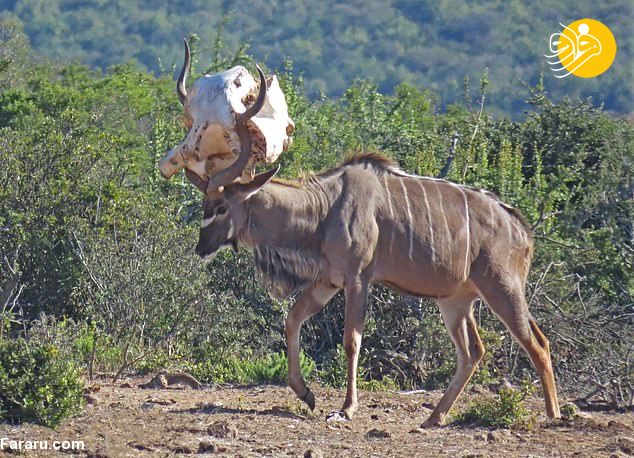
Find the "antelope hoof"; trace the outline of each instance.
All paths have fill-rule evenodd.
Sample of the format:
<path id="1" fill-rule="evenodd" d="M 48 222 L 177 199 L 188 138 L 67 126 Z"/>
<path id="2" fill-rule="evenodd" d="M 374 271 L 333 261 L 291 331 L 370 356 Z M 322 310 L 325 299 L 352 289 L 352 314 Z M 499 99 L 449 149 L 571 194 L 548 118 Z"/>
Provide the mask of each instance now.
<path id="1" fill-rule="evenodd" d="M 311 390 L 307 387 L 307 392 L 305 396 L 298 398 L 302 401 L 306 403 L 311 410 L 312 411 L 314 411 L 315 407 L 315 397 Z"/>
<path id="2" fill-rule="evenodd" d="M 329 422 L 342 422 L 349 421 L 350 419 L 346 413 L 342 411 L 334 411 L 329 413 L 326 417 L 326 421 Z"/>

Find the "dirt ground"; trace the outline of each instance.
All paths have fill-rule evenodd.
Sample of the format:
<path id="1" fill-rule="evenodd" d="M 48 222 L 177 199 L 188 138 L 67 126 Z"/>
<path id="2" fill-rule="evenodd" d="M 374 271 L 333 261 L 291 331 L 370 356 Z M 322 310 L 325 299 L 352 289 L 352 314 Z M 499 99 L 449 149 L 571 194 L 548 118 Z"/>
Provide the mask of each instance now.
<path id="1" fill-rule="evenodd" d="M 537 426 L 528 431 L 448 426 L 424 430 L 417 428 L 440 397 L 440 391 L 413 394 L 360 392 L 360 410 L 351 422 L 325 422 L 326 413 L 341 407 L 344 391 L 313 386 L 317 401 L 316 411 L 312 414 L 298 402 L 288 388 L 275 386 L 233 387 L 208 387 L 202 390 L 178 389 L 147 390 L 135 387 L 142 380 L 134 379 L 115 384 L 101 383 L 87 397 L 89 402 L 82 414 L 67 420 L 56 430 L 29 424 L 18 426 L 0 424 L 0 437 L 15 441 L 26 440 L 68 441 L 84 440 L 84 451 L 22 451 L 22 456 L 87 456 L 92 457 L 171 456 L 202 454 L 233 457 L 349 457 L 472 457 L 631 456 L 634 451 L 634 420 L 631 413 L 600 412 L 582 412 L 582 417 L 572 422 L 552 422 L 545 419 L 541 398 L 529 399 L 529 408 L 540 415 Z M 16 452 L 5 448 L 0 456 L 15 456 Z M 460 402 L 468 402 L 474 395 L 465 392 Z"/>

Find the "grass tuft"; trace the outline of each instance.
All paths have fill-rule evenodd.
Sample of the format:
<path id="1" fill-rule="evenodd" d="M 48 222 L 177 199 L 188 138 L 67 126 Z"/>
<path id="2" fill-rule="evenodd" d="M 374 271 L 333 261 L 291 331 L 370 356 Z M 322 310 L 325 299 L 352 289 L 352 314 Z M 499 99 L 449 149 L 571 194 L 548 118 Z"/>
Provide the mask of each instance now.
<path id="1" fill-rule="evenodd" d="M 525 429 L 531 429 L 535 422 L 535 417 L 525 406 L 524 399 L 529 395 L 535 393 L 535 387 L 529 382 L 524 382 L 520 389 L 504 388 L 493 398 L 487 398 L 481 397 L 472 401 L 453 418 L 452 423 L 458 425 L 467 425 L 502 428 Z"/>

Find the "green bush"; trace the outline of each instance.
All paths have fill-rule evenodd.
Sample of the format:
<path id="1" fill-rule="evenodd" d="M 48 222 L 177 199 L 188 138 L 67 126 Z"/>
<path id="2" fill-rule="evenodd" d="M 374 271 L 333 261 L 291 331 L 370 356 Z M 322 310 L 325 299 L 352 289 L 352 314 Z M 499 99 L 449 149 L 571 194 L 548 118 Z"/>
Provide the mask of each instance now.
<path id="1" fill-rule="evenodd" d="M 193 363 L 186 365 L 186 370 L 203 383 L 217 383 L 215 384 L 229 383 L 246 384 L 247 380 L 244 369 L 238 358 L 233 357 L 229 357 L 222 362 L 208 361 Z"/>
<path id="2" fill-rule="evenodd" d="M 359 389 L 372 392 L 385 391 L 391 390 L 395 391 L 399 389 L 397 382 L 392 378 L 388 376 L 384 376 L 382 379 L 360 380 L 358 381 L 358 385 Z"/>
<path id="3" fill-rule="evenodd" d="M 76 365 L 68 359 L 60 356 L 55 346 L 30 344 L 24 340 L 0 341 L 0 418 L 12 421 L 31 421 L 52 427 L 56 426 L 65 418 L 81 409 L 83 402 L 83 391 L 84 385 Z"/>
<path id="4" fill-rule="evenodd" d="M 278 352 L 255 358 L 240 358 L 233 356 L 221 358 L 211 358 L 193 365 L 188 370 L 199 380 L 205 383 L 224 383 L 253 384 L 267 383 L 274 384 L 286 384 L 288 376 L 288 366 L 285 352 Z M 314 361 L 302 352 L 300 356 L 300 366 L 303 378 L 309 378 L 314 371 L 315 367 Z"/>
<path id="5" fill-rule="evenodd" d="M 478 329 L 478 330 L 485 349 L 485 353 L 476 370 L 470 382 L 475 385 L 488 385 L 495 382 L 499 379 L 496 369 L 494 355 L 499 349 L 501 345 L 501 333 L 491 331 L 481 328 Z"/>
<path id="6" fill-rule="evenodd" d="M 342 345 L 337 345 L 336 349 L 331 351 L 330 357 L 326 357 L 318 373 L 320 381 L 325 385 L 337 388 L 341 388 L 346 386 L 347 376 L 347 366 L 346 357 Z"/>
<path id="7" fill-rule="evenodd" d="M 439 366 L 429 369 L 422 384 L 422 388 L 431 390 L 444 388 L 448 386 L 456 370 L 456 366 L 455 357 L 449 356 L 451 357 L 441 362 Z"/>
<path id="8" fill-rule="evenodd" d="M 287 383 L 288 375 L 288 368 L 287 357 L 284 352 L 277 352 L 255 360 L 247 366 L 247 370 L 250 375 L 252 380 L 256 383 L 266 383 L 283 384 Z M 302 352 L 300 354 L 300 367 L 303 378 L 308 378 L 314 370 L 316 363 Z"/>
<path id="9" fill-rule="evenodd" d="M 326 359 L 321 368 L 318 372 L 320 381 L 325 385 L 337 388 L 344 388 L 347 384 L 347 359 L 342 345 L 337 345 L 336 350 L 331 352 L 331 357 Z M 358 388 L 364 390 L 375 392 L 377 391 L 398 390 L 400 385 L 390 376 L 384 375 L 379 378 L 371 378 L 371 373 L 365 366 L 365 361 L 360 360 L 358 372 Z"/>
<path id="10" fill-rule="evenodd" d="M 134 372 L 140 375 L 144 375 L 156 372 L 170 365 L 172 365 L 181 358 L 177 355 L 171 355 L 163 350 L 157 350 L 156 352 L 144 358 L 142 358 L 131 365 Z"/>
<path id="11" fill-rule="evenodd" d="M 29 342 L 55 347 L 64 357 L 75 362 L 78 367 L 87 369 L 88 375 L 98 372 L 116 372 L 124 362 L 124 344 L 115 342 L 112 336 L 108 335 L 102 330 L 98 328 L 94 322 L 90 323 L 70 318 L 58 318 L 53 315 L 41 314 L 37 320 L 31 321 L 28 336 Z M 135 347 L 129 350 L 128 360 L 139 354 L 142 350 Z M 156 357 L 161 352 L 155 351 L 151 356 Z"/>
<path id="12" fill-rule="evenodd" d="M 469 403 L 466 408 L 457 414 L 453 420 L 453 424 L 468 425 L 473 425 L 489 427 L 512 428 L 531 428 L 535 420 L 535 416 L 530 413 L 523 402 L 526 396 L 535 392 L 534 386 L 529 382 L 525 382 L 519 390 L 508 388 L 501 389 L 499 393 L 493 398 L 479 398 Z"/>

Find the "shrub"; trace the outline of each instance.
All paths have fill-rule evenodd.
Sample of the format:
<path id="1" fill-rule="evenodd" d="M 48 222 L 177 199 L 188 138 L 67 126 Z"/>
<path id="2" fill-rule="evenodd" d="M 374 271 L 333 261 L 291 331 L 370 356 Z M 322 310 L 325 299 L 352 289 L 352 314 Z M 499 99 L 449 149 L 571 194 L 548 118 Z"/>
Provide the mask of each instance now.
<path id="1" fill-rule="evenodd" d="M 248 373 L 251 375 L 251 380 L 255 383 L 262 383 L 285 384 L 288 378 L 288 367 L 287 358 L 284 352 L 277 352 L 255 360 L 247 366 Z M 302 352 L 300 354 L 300 369 L 303 377 L 308 379 L 314 370 L 316 363 Z"/>
<path id="2" fill-rule="evenodd" d="M 95 324 L 69 318 L 59 318 L 53 315 L 41 313 L 37 320 L 30 321 L 30 326 L 26 335 L 30 344 L 35 344 L 55 347 L 64 358 L 74 361 L 81 369 L 86 369 L 89 377 L 96 372 L 110 372 L 117 371 L 123 363 L 124 357 L 124 345 L 115 343 L 112 336 L 108 335 Z M 154 351 L 153 355 L 159 353 Z"/>
<path id="3" fill-rule="evenodd" d="M 23 339 L 0 342 L 0 417 L 12 421 L 31 421 L 52 427 L 56 426 L 66 417 L 80 410 L 83 403 L 83 391 L 84 385 L 76 365 L 68 359 L 60 356 L 55 346 L 30 344 Z"/>
<path id="4" fill-rule="evenodd" d="M 233 357 L 229 357 L 221 362 L 215 361 L 207 361 L 194 363 L 190 365 L 186 365 L 186 370 L 189 372 L 202 383 L 214 383 L 218 384 L 227 383 L 247 384 L 247 378 L 243 366 L 238 358 Z"/>
<path id="5" fill-rule="evenodd" d="M 319 375 L 319 380 L 325 385 L 337 388 L 341 388 L 346 386 L 347 376 L 347 365 L 345 353 L 341 345 L 337 345 L 336 349 L 330 352 L 330 357 L 326 358 L 321 368 L 318 373 Z"/>
<path id="6" fill-rule="evenodd" d="M 454 424 L 507 428 L 529 428 L 533 425 L 535 418 L 526 407 L 523 401 L 527 395 L 534 393 L 535 389 L 533 385 L 526 381 L 519 390 L 510 388 L 501 390 L 494 398 L 479 398 L 469 403 L 467 407 L 456 415 L 453 420 Z"/>
<path id="7" fill-rule="evenodd" d="M 388 391 L 390 390 L 395 391 L 399 389 L 397 382 L 392 378 L 388 376 L 384 376 L 382 379 L 360 380 L 358 381 L 358 385 L 359 389 L 372 392 L 384 391 Z"/>
<path id="8" fill-rule="evenodd" d="M 446 359 L 437 367 L 429 369 L 422 384 L 422 387 L 429 390 L 440 389 L 448 386 L 456 370 L 456 364 L 454 359 Z"/>
<path id="9" fill-rule="evenodd" d="M 285 384 L 288 377 L 288 366 L 285 352 L 278 352 L 255 358 L 229 356 L 224 358 L 212 359 L 198 363 L 189 369 L 198 380 L 209 383 L 227 383 L 250 384 L 268 383 L 273 384 Z M 300 356 L 300 369 L 304 378 L 309 378 L 314 371 L 315 367 L 314 361 L 302 352 Z"/>
<path id="10" fill-rule="evenodd" d="M 332 351 L 330 357 L 325 360 L 321 368 L 318 372 L 320 381 L 325 385 L 337 388 L 342 388 L 346 386 L 347 382 L 347 359 L 344 351 L 342 345 L 338 345 L 335 351 Z M 400 385 L 390 376 L 384 375 L 377 378 L 371 378 L 371 374 L 365 365 L 365 361 L 360 360 L 359 367 L 358 384 L 359 389 L 365 390 L 373 392 L 379 391 L 398 390 Z"/>

